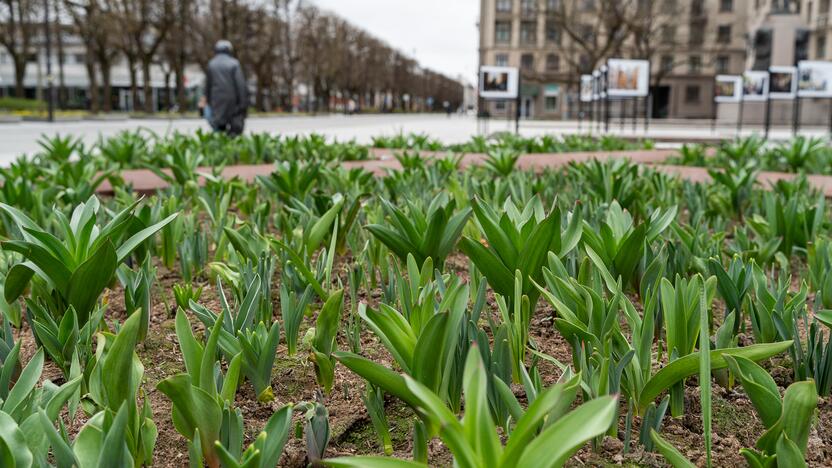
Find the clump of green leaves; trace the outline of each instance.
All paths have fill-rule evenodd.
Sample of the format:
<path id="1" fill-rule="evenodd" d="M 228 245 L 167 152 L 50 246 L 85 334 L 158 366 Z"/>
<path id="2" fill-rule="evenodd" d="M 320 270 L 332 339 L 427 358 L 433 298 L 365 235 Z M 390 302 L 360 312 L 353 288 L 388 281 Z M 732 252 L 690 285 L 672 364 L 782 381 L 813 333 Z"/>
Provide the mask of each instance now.
<path id="1" fill-rule="evenodd" d="M 433 260 L 435 265 L 441 270 L 447 257 L 455 246 L 471 214 L 470 207 L 456 212 L 456 204 L 445 192 L 434 197 L 426 209 L 420 208 L 417 204 L 409 202 L 407 211 L 402 210 L 385 200 L 382 201 L 387 212 L 390 225 L 373 224 L 367 225 L 366 229 L 381 242 L 404 263 L 409 255 L 413 255 L 419 266 L 429 257 Z"/>

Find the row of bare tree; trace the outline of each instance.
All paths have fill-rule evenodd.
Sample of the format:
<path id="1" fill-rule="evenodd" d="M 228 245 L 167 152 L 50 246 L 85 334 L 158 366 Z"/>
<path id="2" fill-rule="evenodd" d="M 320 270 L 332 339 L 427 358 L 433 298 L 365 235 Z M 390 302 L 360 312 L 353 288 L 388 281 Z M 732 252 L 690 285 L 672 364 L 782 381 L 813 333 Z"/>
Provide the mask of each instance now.
<path id="1" fill-rule="evenodd" d="M 144 103 L 144 111 L 152 112 L 151 68 L 157 64 L 171 81 L 177 107 L 184 111 L 190 104 L 185 72 L 187 65 L 196 64 L 205 67 L 212 56 L 214 43 L 221 38 L 231 41 L 254 90 L 254 104 L 259 110 L 291 109 L 297 105 L 299 86 L 303 85 L 312 99 L 307 106 L 313 110 L 328 110 L 335 96 L 354 100 L 357 106 L 375 106 L 382 95 L 386 110 L 409 109 L 417 103 L 433 102 L 440 106 L 447 101 L 454 107 L 462 103 L 462 85 L 443 75 L 420 67 L 416 61 L 339 17 L 300 0 L 0 0 L 0 45 L 5 48 L 15 68 L 15 88 L 17 96 L 23 96 L 26 64 L 42 45 L 44 8 L 49 8 L 54 21 L 53 48 L 59 58 L 58 68 L 62 70 L 64 41 L 69 34 L 77 36 L 86 48 L 85 63 L 90 83 L 89 104 L 92 111 L 112 111 L 112 68 L 122 59 L 129 69 L 133 103 Z"/>

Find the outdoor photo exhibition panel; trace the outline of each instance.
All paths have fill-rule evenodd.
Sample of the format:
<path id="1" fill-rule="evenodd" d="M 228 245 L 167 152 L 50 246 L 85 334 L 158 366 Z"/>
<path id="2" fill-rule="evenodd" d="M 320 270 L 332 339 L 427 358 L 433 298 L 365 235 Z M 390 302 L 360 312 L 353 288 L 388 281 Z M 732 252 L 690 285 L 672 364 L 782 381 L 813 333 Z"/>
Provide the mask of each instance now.
<path id="1" fill-rule="evenodd" d="M 739 103 L 742 97 L 742 77 L 735 75 L 716 75 L 715 92 L 715 102 L 720 103 Z"/>
<path id="2" fill-rule="evenodd" d="M 605 86 L 605 123 L 608 130 L 610 115 L 609 111 L 610 101 L 615 100 L 620 103 L 620 115 L 622 131 L 627 112 L 626 106 L 629 101 L 631 109 L 632 122 L 634 129 L 637 123 L 638 115 L 638 104 L 641 100 L 644 104 L 645 129 L 647 128 L 649 116 L 650 76 L 650 62 L 646 60 L 613 58 L 608 60 L 604 68 Z"/>
<path id="3" fill-rule="evenodd" d="M 800 61 L 797 67 L 797 95 L 795 100 L 793 128 L 794 134 L 797 134 L 801 125 L 801 100 L 806 98 L 815 99 L 825 99 L 830 101 L 830 107 L 832 107 L 832 62 L 822 61 Z M 830 109 L 830 120 L 829 127 L 831 133 L 832 131 L 832 109 Z"/>
<path id="4" fill-rule="evenodd" d="M 769 96 L 771 100 L 794 100 L 797 95 L 798 84 L 797 75 L 798 71 L 797 67 L 771 67 L 769 70 Z"/>
<path id="5" fill-rule="evenodd" d="M 764 126 L 766 138 L 770 132 L 772 112 L 772 101 L 792 101 L 793 117 L 792 121 L 793 133 L 797 134 L 801 124 L 800 106 L 803 99 L 824 99 L 830 101 L 830 116 L 829 129 L 832 133 L 832 62 L 822 61 L 800 61 L 797 66 L 771 66 L 768 71 L 752 70 L 744 72 L 741 76 L 727 75 L 719 75 L 715 77 L 714 102 L 721 104 L 738 104 L 737 133 L 740 134 L 742 130 L 745 102 L 765 102 L 765 116 Z M 713 126 L 716 127 L 718 109 L 714 108 Z"/>
<path id="6" fill-rule="evenodd" d="M 766 136 L 768 136 L 769 126 L 769 71 L 764 71 L 751 70 L 743 72 L 742 79 L 741 97 L 739 105 L 737 128 L 737 133 L 741 134 L 743 125 L 745 105 L 746 102 L 755 102 L 766 103 L 765 121 L 764 125 Z"/>
<path id="7" fill-rule="evenodd" d="M 515 112 L 515 132 L 519 132 L 520 106 L 520 80 L 519 69 L 514 67 L 488 66 L 482 66 L 480 69 L 479 80 L 479 93 L 480 97 L 486 100 L 508 102 L 513 101 L 516 107 Z"/>

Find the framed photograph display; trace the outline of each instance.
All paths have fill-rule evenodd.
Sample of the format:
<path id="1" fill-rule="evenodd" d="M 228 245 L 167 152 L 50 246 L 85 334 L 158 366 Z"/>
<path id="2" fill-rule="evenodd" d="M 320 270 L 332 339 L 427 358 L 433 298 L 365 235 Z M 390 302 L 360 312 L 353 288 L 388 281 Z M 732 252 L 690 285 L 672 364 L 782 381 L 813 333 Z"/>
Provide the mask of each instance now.
<path id="1" fill-rule="evenodd" d="M 517 98 L 519 91 L 519 72 L 517 68 L 509 67 L 483 66 L 480 70 L 480 96 L 486 99 L 501 99 L 508 100 Z"/>
<path id="2" fill-rule="evenodd" d="M 798 65 L 798 84 L 797 93 L 799 97 L 818 98 L 832 98 L 832 62 L 818 61 L 801 61 Z"/>
<path id="3" fill-rule="evenodd" d="M 743 86 L 742 93 L 742 99 L 746 101 L 759 102 L 763 102 L 768 99 L 769 89 L 769 73 L 766 71 L 746 71 L 742 77 Z"/>
<path id="4" fill-rule="evenodd" d="M 594 80 L 593 75 L 582 75 L 580 83 L 580 102 L 592 102 L 594 94 Z"/>
<path id="5" fill-rule="evenodd" d="M 769 70 L 769 98 L 780 100 L 792 100 L 796 98 L 797 94 L 797 67 L 771 67 Z"/>
<path id="6" fill-rule="evenodd" d="M 650 63 L 646 60 L 610 59 L 607 61 L 608 73 L 608 85 L 607 89 L 610 97 L 646 97 L 649 93 L 650 69 Z"/>
<path id="7" fill-rule="evenodd" d="M 715 102 L 722 103 L 738 103 L 742 98 L 742 92 L 743 80 L 741 76 L 729 75 L 717 75 L 715 83 Z"/>

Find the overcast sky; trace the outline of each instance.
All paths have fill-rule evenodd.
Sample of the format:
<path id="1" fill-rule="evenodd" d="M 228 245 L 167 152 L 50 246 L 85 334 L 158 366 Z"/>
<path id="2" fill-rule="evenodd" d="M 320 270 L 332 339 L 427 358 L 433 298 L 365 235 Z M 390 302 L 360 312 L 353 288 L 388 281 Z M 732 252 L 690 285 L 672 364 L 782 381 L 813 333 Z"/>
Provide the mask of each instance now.
<path id="1" fill-rule="evenodd" d="M 476 81 L 478 38 L 477 25 L 480 0 L 311 0 L 320 7 L 335 12 L 355 25 L 386 41 L 393 47 L 417 59 L 422 65 L 455 78 L 461 75 L 469 84 Z"/>

